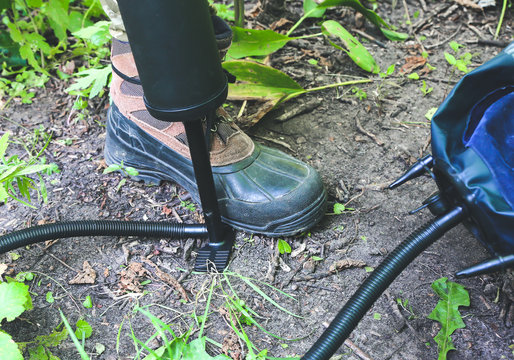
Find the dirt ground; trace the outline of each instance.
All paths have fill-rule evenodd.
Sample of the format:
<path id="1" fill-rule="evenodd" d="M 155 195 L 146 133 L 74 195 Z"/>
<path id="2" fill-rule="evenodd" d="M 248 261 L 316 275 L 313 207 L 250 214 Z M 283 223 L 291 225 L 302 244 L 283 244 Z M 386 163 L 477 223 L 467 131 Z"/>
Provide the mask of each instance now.
<path id="1" fill-rule="evenodd" d="M 453 71 L 443 56 L 452 40 L 465 45 L 464 51 L 473 54 L 471 68 L 475 68 L 501 51 L 501 47 L 477 40 L 491 39 L 500 13 L 499 6 L 479 13 L 450 1 L 413 1 L 379 4 L 377 13 L 406 32 L 405 4 L 408 9 L 414 31 L 429 54 L 428 61 L 436 69 L 424 75 L 421 67 L 416 70 L 434 91 L 425 96 L 420 90 L 421 83 L 398 75 L 408 56 L 421 56 L 421 48 L 416 41 L 388 42 L 368 24 L 360 29 L 382 41 L 385 46 L 360 38 L 383 70 L 395 63 L 397 71 L 390 77 L 361 86 L 368 98 L 360 100 L 347 88 L 325 90 L 293 99 L 248 131 L 255 140 L 283 150 L 313 165 L 320 173 L 329 194 L 330 205 L 340 202 L 356 210 L 326 217 L 306 235 L 284 239 L 291 244 L 292 254 L 277 255 L 277 239 L 239 232 L 229 271 L 267 282 L 295 297 L 293 301 L 267 288 L 272 299 L 303 318 L 292 317 L 270 304 L 236 276 L 229 276 L 235 292 L 260 315 L 259 320 L 269 332 L 295 341 L 279 340 L 248 324 L 244 327 L 257 350 L 267 349 L 270 357 L 298 356 L 305 353 L 368 274 L 365 267 L 353 267 L 331 275 L 328 268 L 339 260 L 358 260 L 373 268 L 410 233 L 433 217 L 426 210 L 410 216 L 407 212 L 418 207 L 437 187 L 429 177 L 420 178 L 392 191 L 383 189 L 421 156 L 430 152 L 430 127 L 425 115 L 430 108 L 437 107 L 462 75 Z M 94 332 L 84 345 L 93 359 L 133 359 L 135 354 L 131 331 L 144 342 L 155 332 L 145 316 L 132 313 L 135 305 L 153 305 L 148 309 L 180 334 L 193 325 L 193 338 L 198 330 L 195 315 L 203 315 L 211 282 L 221 275 L 190 274 L 199 242 L 156 239 L 100 237 L 65 239 L 16 250 L 18 260 L 2 254 L 0 263 L 8 263 L 11 274 L 31 270 L 36 276 L 31 286 L 35 308 L 14 322 L 1 326 L 18 341 L 28 341 L 38 335 L 47 334 L 60 323 L 59 308 L 73 324 L 79 317 L 88 320 Z M 107 98 L 95 103 L 85 120 L 74 118 L 71 109 L 73 99 L 63 91 L 66 85 L 53 80 L 47 89 L 39 92 L 32 105 L 13 104 L 2 112 L 2 131 L 10 131 L 13 138 L 26 139 L 41 125 L 54 135 L 45 155 L 57 164 L 62 171 L 47 182 L 49 202 L 34 210 L 12 201 L 0 206 L 0 232 L 6 233 L 33 225 L 65 220 L 106 219 L 197 222 L 202 212 L 180 204 L 190 199 L 185 191 L 173 183 L 151 186 L 129 180 L 117 190 L 121 174 L 102 174 Z M 514 359 L 514 273 L 509 272 L 456 281 L 453 273 L 489 256 L 465 227 L 458 225 L 409 266 L 376 303 L 354 331 L 350 340 L 371 359 L 437 359 L 437 346 L 433 339 L 440 326 L 426 317 L 439 301 L 429 284 L 443 276 L 464 285 L 470 293 L 471 305 L 461 310 L 466 328 L 455 331 L 453 339 L 456 350 L 449 353 L 449 359 Z M 343 54 L 319 38 L 297 40 L 272 56 L 269 62 L 308 88 L 367 75 Z M 238 347 L 223 312 L 224 296 L 218 288 L 214 293 L 204 334 L 217 342 Z M 349 28 L 359 26 L 352 10 L 333 10 L 326 14 Z M 68 284 L 82 269 L 86 260 L 97 274 L 93 284 Z M 52 351 L 62 359 L 80 358 L 70 340 Z M 512 39 L 512 13 L 508 12 L 499 41 L 507 42 Z M 276 120 L 278 113 L 304 107 L 310 110 L 281 123 Z M 343 360 L 365 358 L 344 346 L 338 352 Z M 320 31 L 314 20 L 305 21 L 298 34 Z M 178 292 L 161 272 L 179 280 L 186 293 Z M 300 14 L 300 2 L 287 3 L 292 14 Z M 84 308 L 81 303 L 90 294 L 94 308 Z M 397 299 L 408 300 L 407 311 L 395 305 Z M 231 103 L 231 114 L 236 115 L 242 103 Z M 211 354 L 222 353 L 218 347 L 208 344 Z M 46 292 L 53 292 L 54 303 L 45 301 Z M 309 58 L 319 61 L 317 66 L 308 63 Z M 97 344 L 106 346 L 99 355 Z M 157 339 L 149 345 L 160 346 Z"/>

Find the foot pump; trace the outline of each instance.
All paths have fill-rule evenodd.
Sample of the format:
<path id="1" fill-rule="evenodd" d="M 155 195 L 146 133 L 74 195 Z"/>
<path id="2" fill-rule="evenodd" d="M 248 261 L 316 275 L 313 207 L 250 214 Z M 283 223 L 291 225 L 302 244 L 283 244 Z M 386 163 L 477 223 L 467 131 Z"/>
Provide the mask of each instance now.
<path id="1" fill-rule="evenodd" d="M 424 250 L 454 226 L 463 222 L 493 255 L 492 259 L 458 272 L 456 276 L 468 276 L 490 272 L 514 266 L 514 43 L 493 59 L 465 76 L 452 91 L 432 119 L 432 154 L 421 159 L 410 168 L 407 173 L 390 185 L 392 189 L 427 172 L 436 180 L 439 192 L 426 200 L 421 208 L 428 207 L 437 217 L 408 237 L 375 269 L 337 315 L 330 325 L 302 359 L 328 360 L 343 343 L 376 300 L 398 275 Z M 147 236 L 181 238 L 196 237 L 209 238 L 209 244 L 200 250 L 195 266 L 196 271 L 206 271 L 214 267 L 221 272 L 227 265 L 235 236 L 233 231 L 221 223 L 209 159 L 208 142 L 209 125 L 203 130 L 202 118 L 208 124 L 212 121 L 216 108 L 222 104 L 227 94 L 227 81 L 220 64 L 207 2 L 203 0 L 174 1 L 166 0 L 139 1 L 135 0 L 118 0 L 119 5 L 145 94 L 145 103 L 150 113 L 159 120 L 184 122 L 206 224 L 182 224 L 147 222 L 79 221 L 43 225 L 19 231 L 0 237 L 0 253 L 19 247 L 57 238 L 81 236 Z M 169 40 L 164 43 L 160 37 L 164 37 Z"/>
<path id="2" fill-rule="evenodd" d="M 227 77 L 222 69 L 207 0 L 172 1 L 168 0 L 141 1 L 137 0 L 119 0 L 118 3 L 140 78 L 128 78 L 127 81 L 140 82 L 144 90 L 144 102 L 151 115 L 162 121 L 180 121 L 184 123 L 203 212 L 205 224 L 187 224 L 103 221 L 77 221 L 51 224 L 30 228 L 0 237 L 0 252 L 5 252 L 18 247 L 57 238 L 81 236 L 134 236 L 165 237 L 179 239 L 192 237 L 209 238 L 209 243 L 199 250 L 195 265 L 195 271 L 207 271 L 212 268 L 222 271 L 227 266 L 235 237 L 234 229 L 222 224 L 210 162 L 208 147 L 216 110 L 226 99 L 228 91 Z"/>

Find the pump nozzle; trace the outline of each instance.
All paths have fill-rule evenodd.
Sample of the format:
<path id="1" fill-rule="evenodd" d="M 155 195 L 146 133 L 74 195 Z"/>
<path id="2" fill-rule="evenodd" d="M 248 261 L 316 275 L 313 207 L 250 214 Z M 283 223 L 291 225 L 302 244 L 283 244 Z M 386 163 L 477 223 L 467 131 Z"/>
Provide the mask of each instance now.
<path id="1" fill-rule="evenodd" d="M 433 163 L 433 159 L 432 155 L 427 155 L 420 159 L 415 163 L 401 176 L 391 184 L 387 187 L 391 190 L 406 182 L 422 175 L 427 169 L 432 167 Z"/>
<path id="2" fill-rule="evenodd" d="M 490 259 L 478 264 L 472 266 L 456 273 L 456 277 L 461 278 L 475 276 L 494 272 L 509 268 L 514 266 L 514 254 L 504 256 L 499 256 L 495 258 Z"/>

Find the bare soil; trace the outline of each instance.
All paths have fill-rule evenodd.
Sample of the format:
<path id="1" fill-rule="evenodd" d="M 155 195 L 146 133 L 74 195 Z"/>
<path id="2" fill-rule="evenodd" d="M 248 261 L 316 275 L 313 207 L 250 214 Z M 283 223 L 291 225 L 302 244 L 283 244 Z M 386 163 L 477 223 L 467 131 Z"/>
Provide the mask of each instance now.
<path id="1" fill-rule="evenodd" d="M 277 254 L 277 239 L 239 232 L 229 271 L 267 282 L 295 297 L 295 302 L 268 290 L 274 300 L 303 318 L 292 317 L 272 306 L 241 281 L 231 277 L 238 296 L 259 314 L 264 328 L 280 337 L 301 339 L 293 342 L 272 338 L 253 326 L 244 326 L 256 349 L 268 349 L 268 355 L 276 357 L 297 356 L 305 353 L 368 274 L 364 267 L 354 267 L 332 274 L 328 267 L 341 260 L 358 260 L 373 268 L 410 233 L 433 217 L 427 211 L 406 215 L 437 189 L 430 177 L 419 178 L 393 191 L 383 189 L 421 156 L 430 152 L 430 128 L 424 114 L 440 104 L 462 74 L 452 71 L 443 54 L 452 51 L 448 45 L 450 39 L 466 46 L 463 50 L 473 54 L 471 68 L 475 68 L 500 52 L 502 48 L 479 41 L 478 34 L 490 40 L 500 14 L 499 6 L 479 13 L 447 1 L 411 1 L 406 3 L 415 32 L 429 55 L 428 62 L 437 69 L 424 75 L 421 68 L 415 69 L 434 91 L 424 97 L 420 81 L 408 80 L 398 72 L 410 56 L 422 56 L 418 41 L 388 42 L 368 24 L 360 29 L 383 42 L 386 48 L 360 38 L 384 71 L 391 63 L 397 66 L 393 76 L 360 87 L 368 96 L 360 101 L 348 88 L 326 90 L 293 99 L 248 131 L 255 140 L 285 151 L 317 168 L 328 191 L 330 204 L 338 202 L 356 210 L 326 217 L 307 234 L 287 239 L 295 256 Z M 32 270 L 37 278 L 30 284 L 35 308 L 13 322 L 1 326 L 18 341 L 29 341 L 37 335 L 48 334 L 60 323 L 59 308 L 72 323 L 83 317 L 93 326 L 93 334 L 84 346 L 93 359 L 134 359 L 135 353 L 131 332 L 145 342 L 155 331 L 144 315 L 132 313 L 135 305 L 153 305 L 148 309 L 180 334 L 193 325 L 193 338 L 199 329 L 193 314 L 202 316 L 213 274 L 190 274 L 199 240 L 177 241 L 158 239 L 97 237 L 64 239 L 16 250 L 20 257 L 0 256 L 0 263 L 8 263 L 10 274 Z M 151 186 L 129 180 L 118 190 L 121 174 L 102 175 L 107 97 L 90 108 L 90 115 L 82 121 L 70 114 L 73 99 L 62 90 L 67 85 L 54 81 L 27 106 L 15 102 L 2 113 L 2 130 L 12 132 L 12 138 L 25 139 L 41 125 L 54 136 L 45 154 L 48 160 L 57 163 L 62 171 L 47 182 L 49 202 L 33 210 L 12 201 L 0 206 L 0 232 L 6 233 L 33 225 L 65 220 L 106 219 L 197 222 L 202 212 L 179 205 L 190 197 L 181 187 L 173 183 Z M 439 301 L 429 284 L 442 276 L 463 284 L 469 291 L 472 305 L 461 309 L 466 328 L 455 331 L 453 339 L 456 350 L 449 353 L 449 359 L 513 359 L 514 273 L 507 272 L 456 281 L 453 273 L 489 256 L 467 229 L 460 224 L 415 260 L 388 289 L 389 298 L 382 295 L 352 334 L 351 341 L 372 359 L 437 359 L 437 346 L 433 340 L 440 326 L 426 317 Z M 319 38 L 297 40 L 272 56 L 269 63 L 292 76 L 306 88 L 366 75 L 349 58 Z M 225 300 L 220 290 L 214 292 L 205 334 L 217 342 L 238 347 L 222 310 Z M 389 2 L 379 3 L 378 14 L 407 32 L 404 3 L 399 0 L 394 9 Z M 83 268 L 85 260 L 93 267 L 97 277 L 93 284 L 68 284 Z M 359 25 L 352 11 L 335 9 L 327 14 L 350 29 Z M 53 351 L 62 359 L 80 358 L 69 340 Z M 281 112 L 305 106 L 312 110 L 283 122 L 275 121 Z M 507 13 L 500 41 L 512 40 L 512 13 Z M 162 271 L 181 282 L 188 300 L 162 276 Z M 338 351 L 342 359 L 365 358 L 344 346 Z M 318 24 L 310 19 L 300 27 L 305 34 Z M 287 4 L 292 14 L 300 14 L 300 1 Z M 411 312 L 396 306 L 396 299 L 408 300 Z M 81 305 L 87 295 L 92 297 L 94 308 L 88 309 Z M 236 115 L 242 103 L 231 103 L 231 114 Z M 56 301 L 48 304 L 44 295 L 51 290 Z M 95 344 L 105 345 L 105 351 L 98 355 Z M 222 350 L 209 344 L 209 351 L 215 355 Z M 318 61 L 318 67 L 307 62 L 310 58 Z M 155 348 L 161 343 L 156 339 L 150 345 Z"/>

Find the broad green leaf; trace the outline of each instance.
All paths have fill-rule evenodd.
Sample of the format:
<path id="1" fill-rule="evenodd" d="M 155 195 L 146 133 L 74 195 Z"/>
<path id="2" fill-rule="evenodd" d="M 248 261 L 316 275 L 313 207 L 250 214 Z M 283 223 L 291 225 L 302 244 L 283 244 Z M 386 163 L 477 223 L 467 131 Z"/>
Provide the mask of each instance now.
<path id="1" fill-rule="evenodd" d="M 326 10 L 326 8 L 318 8 L 318 4 L 313 0 L 304 0 L 303 5 L 304 15 L 306 18 L 311 17 L 318 18 L 323 16 Z"/>
<path id="2" fill-rule="evenodd" d="M 469 295 L 466 289 L 462 285 L 452 282 L 448 282 L 446 277 L 436 280 L 431 286 L 432 288 L 441 299 L 428 317 L 430 319 L 437 321 L 441 324 L 441 329 L 434 339 L 438 345 L 439 356 L 437 360 L 445 360 L 447 356 L 448 351 L 455 349 L 450 336 L 457 329 L 466 327 L 458 310 L 459 306 L 469 306 L 470 302 Z"/>
<path id="3" fill-rule="evenodd" d="M 237 77 L 238 81 L 234 84 L 229 84 L 229 91 L 228 98 L 231 100 L 272 100 L 278 102 L 282 97 L 296 93 L 300 94 L 306 91 L 300 85 L 284 73 L 268 66 L 249 61 L 237 60 L 232 61 L 227 61 L 223 63 L 223 67 L 230 73 Z"/>
<path id="4" fill-rule="evenodd" d="M 66 89 L 67 92 L 71 92 L 81 90 L 85 90 L 91 87 L 89 94 L 89 99 L 93 98 L 98 95 L 103 88 L 107 85 L 111 71 L 112 71 L 110 66 L 106 66 L 106 67 L 98 69 L 93 68 L 79 72 L 75 75 L 82 76 L 76 80 L 78 81 Z"/>
<path id="5" fill-rule="evenodd" d="M 334 43 L 329 39 L 329 41 L 333 46 L 346 52 L 358 66 L 366 71 L 374 73 L 378 73 L 380 69 L 371 55 L 362 44 L 349 33 L 345 28 L 335 21 L 331 20 L 323 22 L 322 26 L 323 34 L 329 38 L 329 36 L 337 36 L 344 44 L 345 48 L 342 47 Z"/>
<path id="6" fill-rule="evenodd" d="M 282 48 L 286 43 L 294 38 L 289 37 L 275 32 L 271 30 L 259 30 L 245 29 L 237 27 L 232 27 L 233 33 L 233 37 L 232 44 L 227 54 L 227 58 L 232 59 L 238 59 L 250 56 L 266 56 Z"/>
<path id="7" fill-rule="evenodd" d="M 380 27 L 381 32 L 390 40 L 393 41 L 404 41 L 408 39 L 409 37 L 410 36 L 406 33 L 397 32 L 392 30 L 387 29 L 383 27 Z"/>
<path id="8" fill-rule="evenodd" d="M 379 28 L 384 26 L 390 29 L 390 26 L 378 15 L 373 11 L 368 9 L 361 4 L 359 0 L 326 0 L 318 5 L 318 9 L 324 9 L 337 6 L 345 6 L 350 7 L 364 15 L 367 19 Z"/>
<path id="9" fill-rule="evenodd" d="M 45 4 L 43 12 L 48 16 L 49 21 L 50 25 L 53 30 L 56 37 L 61 41 L 66 40 L 67 35 L 66 31 L 69 25 L 68 9 L 69 5 L 69 0 L 49 0 L 47 4 Z"/>
<path id="10" fill-rule="evenodd" d="M 54 303 L 55 301 L 54 296 L 53 298 L 53 293 L 50 291 L 49 290 L 46 294 L 46 301 L 49 303 Z"/>
<path id="11" fill-rule="evenodd" d="M 90 26 L 86 27 L 72 33 L 74 36 L 85 40 L 89 40 L 93 45 L 97 46 L 101 46 L 107 43 L 111 38 L 109 31 L 109 27 L 110 21 L 100 21 Z"/>
<path id="12" fill-rule="evenodd" d="M 0 330 L 0 359 L 23 360 L 23 357 L 17 345 L 10 335 Z"/>
<path id="13" fill-rule="evenodd" d="M 76 324 L 76 329 L 75 334 L 78 339 L 85 339 L 89 338 L 92 334 L 92 330 L 93 331 L 91 326 L 87 321 L 83 320 L 78 320 Z"/>
<path id="14" fill-rule="evenodd" d="M 0 284 L 0 323 L 4 318 L 8 321 L 12 321 L 26 310 L 30 299 L 30 296 L 28 291 L 29 287 L 22 283 L 15 282 L 5 283 L 5 282 Z"/>

